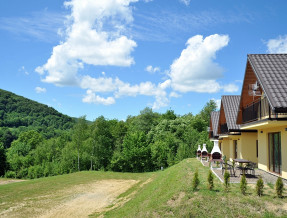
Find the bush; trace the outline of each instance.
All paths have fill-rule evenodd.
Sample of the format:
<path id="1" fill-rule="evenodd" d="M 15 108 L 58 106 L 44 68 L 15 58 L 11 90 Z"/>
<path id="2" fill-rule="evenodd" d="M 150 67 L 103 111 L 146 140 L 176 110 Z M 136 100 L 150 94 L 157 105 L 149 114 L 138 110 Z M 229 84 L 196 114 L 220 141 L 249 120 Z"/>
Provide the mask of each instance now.
<path id="1" fill-rule="evenodd" d="M 12 171 L 8 171 L 5 173 L 5 177 L 8 178 L 16 178 L 16 172 Z"/>
<path id="2" fill-rule="evenodd" d="M 240 186 L 241 192 L 244 196 L 246 194 L 247 186 L 247 182 L 245 174 L 243 174 L 241 179 Z"/>
<path id="3" fill-rule="evenodd" d="M 230 183 L 230 173 L 226 171 L 225 170 L 224 177 L 225 190 L 228 191 L 228 190 Z"/>
<path id="4" fill-rule="evenodd" d="M 256 187 L 256 193 L 259 197 L 263 195 L 264 182 L 263 181 L 262 177 L 261 177 L 257 180 Z"/>
<path id="5" fill-rule="evenodd" d="M 282 179 L 283 178 L 279 177 L 278 178 L 275 185 L 276 193 L 278 198 L 282 198 L 283 196 L 284 185 L 282 181 Z"/>
<path id="6" fill-rule="evenodd" d="M 214 179 L 211 169 L 210 171 L 209 169 L 208 179 L 207 177 L 208 183 L 208 188 L 209 190 L 213 190 L 214 186 L 213 178 Z"/>
<path id="7" fill-rule="evenodd" d="M 197 171 L 195 171 L 192 183 L 192 188 L 194 192 L 197 188 L 200 182 L 199 179 L 198 173 L 198 169 L 195 170 Z"/>

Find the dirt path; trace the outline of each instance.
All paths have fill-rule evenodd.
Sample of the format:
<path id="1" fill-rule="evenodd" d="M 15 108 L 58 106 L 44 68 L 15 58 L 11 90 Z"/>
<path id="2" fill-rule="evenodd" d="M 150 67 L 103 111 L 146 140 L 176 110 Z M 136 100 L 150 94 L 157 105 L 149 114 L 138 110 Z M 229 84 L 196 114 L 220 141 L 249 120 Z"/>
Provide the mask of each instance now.
<path id="1" fill-rule="evenodd" d="M 18 180 L 14 179 L 16 180 L 12 179 L 7 179 L 3 180 L 0 180 L 0 185 L 3 185 L 11 183 L 20 182 L 26 181 L 27 180 L 22 180 L 16 179 Z"/>
<path id="2" fill-rule="evenodd" d="M 133 180 L 103 180 L 95 183 L 84 185 L 79 185 L 69 190 L 65 190 L 63 194 L 67 196 L 67 200 L 61 204 L 44 214 L 41 218 L 54 217 L 87 217 L 91 214 L 96 212 L 100 212 L 104 211 L 107 206 L 112 205 L 115 200 L 120 194 L 125 192 L 131 187 L 139 181 Z"/>

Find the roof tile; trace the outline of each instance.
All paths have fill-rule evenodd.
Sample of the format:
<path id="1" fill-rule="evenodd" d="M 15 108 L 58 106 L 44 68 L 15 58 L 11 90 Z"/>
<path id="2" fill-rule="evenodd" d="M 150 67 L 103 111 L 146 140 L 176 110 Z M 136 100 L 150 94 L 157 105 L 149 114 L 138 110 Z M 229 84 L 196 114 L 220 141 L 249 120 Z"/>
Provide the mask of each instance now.
<path id="1" fill-rule="evenodd" d="M 286 108 L 287 96 L 287 54 L 249 54 L 248 59 L 258 79 L 258 81 L 266 94 L 271 106 L 273 109 L 280 108 Z"/>

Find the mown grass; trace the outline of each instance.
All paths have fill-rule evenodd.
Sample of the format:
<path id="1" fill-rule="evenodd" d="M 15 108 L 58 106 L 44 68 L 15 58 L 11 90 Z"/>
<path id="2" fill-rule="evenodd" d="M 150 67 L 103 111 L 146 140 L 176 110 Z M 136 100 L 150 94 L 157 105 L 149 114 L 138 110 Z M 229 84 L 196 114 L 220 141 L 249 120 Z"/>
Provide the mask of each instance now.
<path id="1" fill-rule="evenodd" d="M 207 179 L 209 168 L 203 167 L 201 163 L 195 159 L 187 159 L 176 165 L 154 175 L 153 181 L 147 184 L 135 194 L 133 198 L 123 206 L 104 213 L 105 217 L 169 217 L 173 216 L 178 217 L 274 217 L 278 216 L 287 217 L 287 198 L 279 199 L 275 197 L 275 191 L 265 184 L 264 197 L 259 197 L 255 195 L 255 186 L 248 186 L 247 195 L 242 195 L 240 191 L 240 184 L 230 184 L 229 191 L 225 191 L 224 185 L 216 178 L 214 178 L 214 190 L 210 191 L 207 186 Z M 198 190 L 192 192 L 191 185 L 193 174 L 198 168 L 200 183 Z"/>
<path id="2" fill-rule="evenodd" d="M 93 214 L 90 216 L 95 217 L 103 215 L 106 217 L 169 217 L 173 216 L 178 217 L 287 217 L 287 203 L 286 192 L 284 192 L 285 198 L 280 199 L 275 196 L 275 191 L 273 186 L 265 184 L 263 197 L 259 197 L 255 195 L 255 185 L 249 185 L 245 196 L 240 193 L 240 184 L 231 184 L 228 193 L 225 189 L 222 183 L 216 178 L 214 178 L 214 190 L 210 191 L 207 186 L 208 167 L 203 167 L 201 163 L 195 159 L 187 159 L 163 171 L 151 173 L 134 174 L 130 173 L 98 172 L 82 172 L 71 174 L 33 180 L 5 185 L 0 186 L 0 212 L 10 207 L 28 199 L 31 203 L 20 210 L 22 217 L 28 217 L 34 211 L 25 207 L 41 208 L 39 207 L 51 208 L 58 203 L 62 201 L 61 190 L 67 188 L 77 185 L 91 183 L 97 180 L 116 179 L 130 179 L 139 180 L 140 182 L 118 197 L 118 200 L 125 199 L 131 199 L 123 205 L 117 204 L 111 205 L 106 212 Z M 197 191 L 192 191 L 191 184 L 194 173 L 198 168 L 200 183 Z M 36 205 L 40 196 L 53 196 L 53 205 Z"/>

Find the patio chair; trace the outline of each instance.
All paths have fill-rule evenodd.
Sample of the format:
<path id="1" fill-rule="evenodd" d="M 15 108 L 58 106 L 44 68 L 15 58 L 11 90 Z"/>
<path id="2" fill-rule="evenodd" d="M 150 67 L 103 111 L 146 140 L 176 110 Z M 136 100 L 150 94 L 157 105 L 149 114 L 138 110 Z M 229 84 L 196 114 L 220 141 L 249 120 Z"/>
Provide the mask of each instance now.
<path id="1" fill-rule="evenodd" d="M 255 175 L 255 171 L 256 163 L 251 162 L 249 163 L 248 163 L 246 167 L 245 168 L 245 169 L 247 172 L 250 171 L 250 175 L 256 176 Z"/>
<path id="2" fill-rule="evenodd" d="M 231 176 L 235 176 L 235 171 L 233 165 L 228 163 L 223 162 L 222 173 L 223 176 L 226 170 L 229 170 L 229 172 Z"/>

